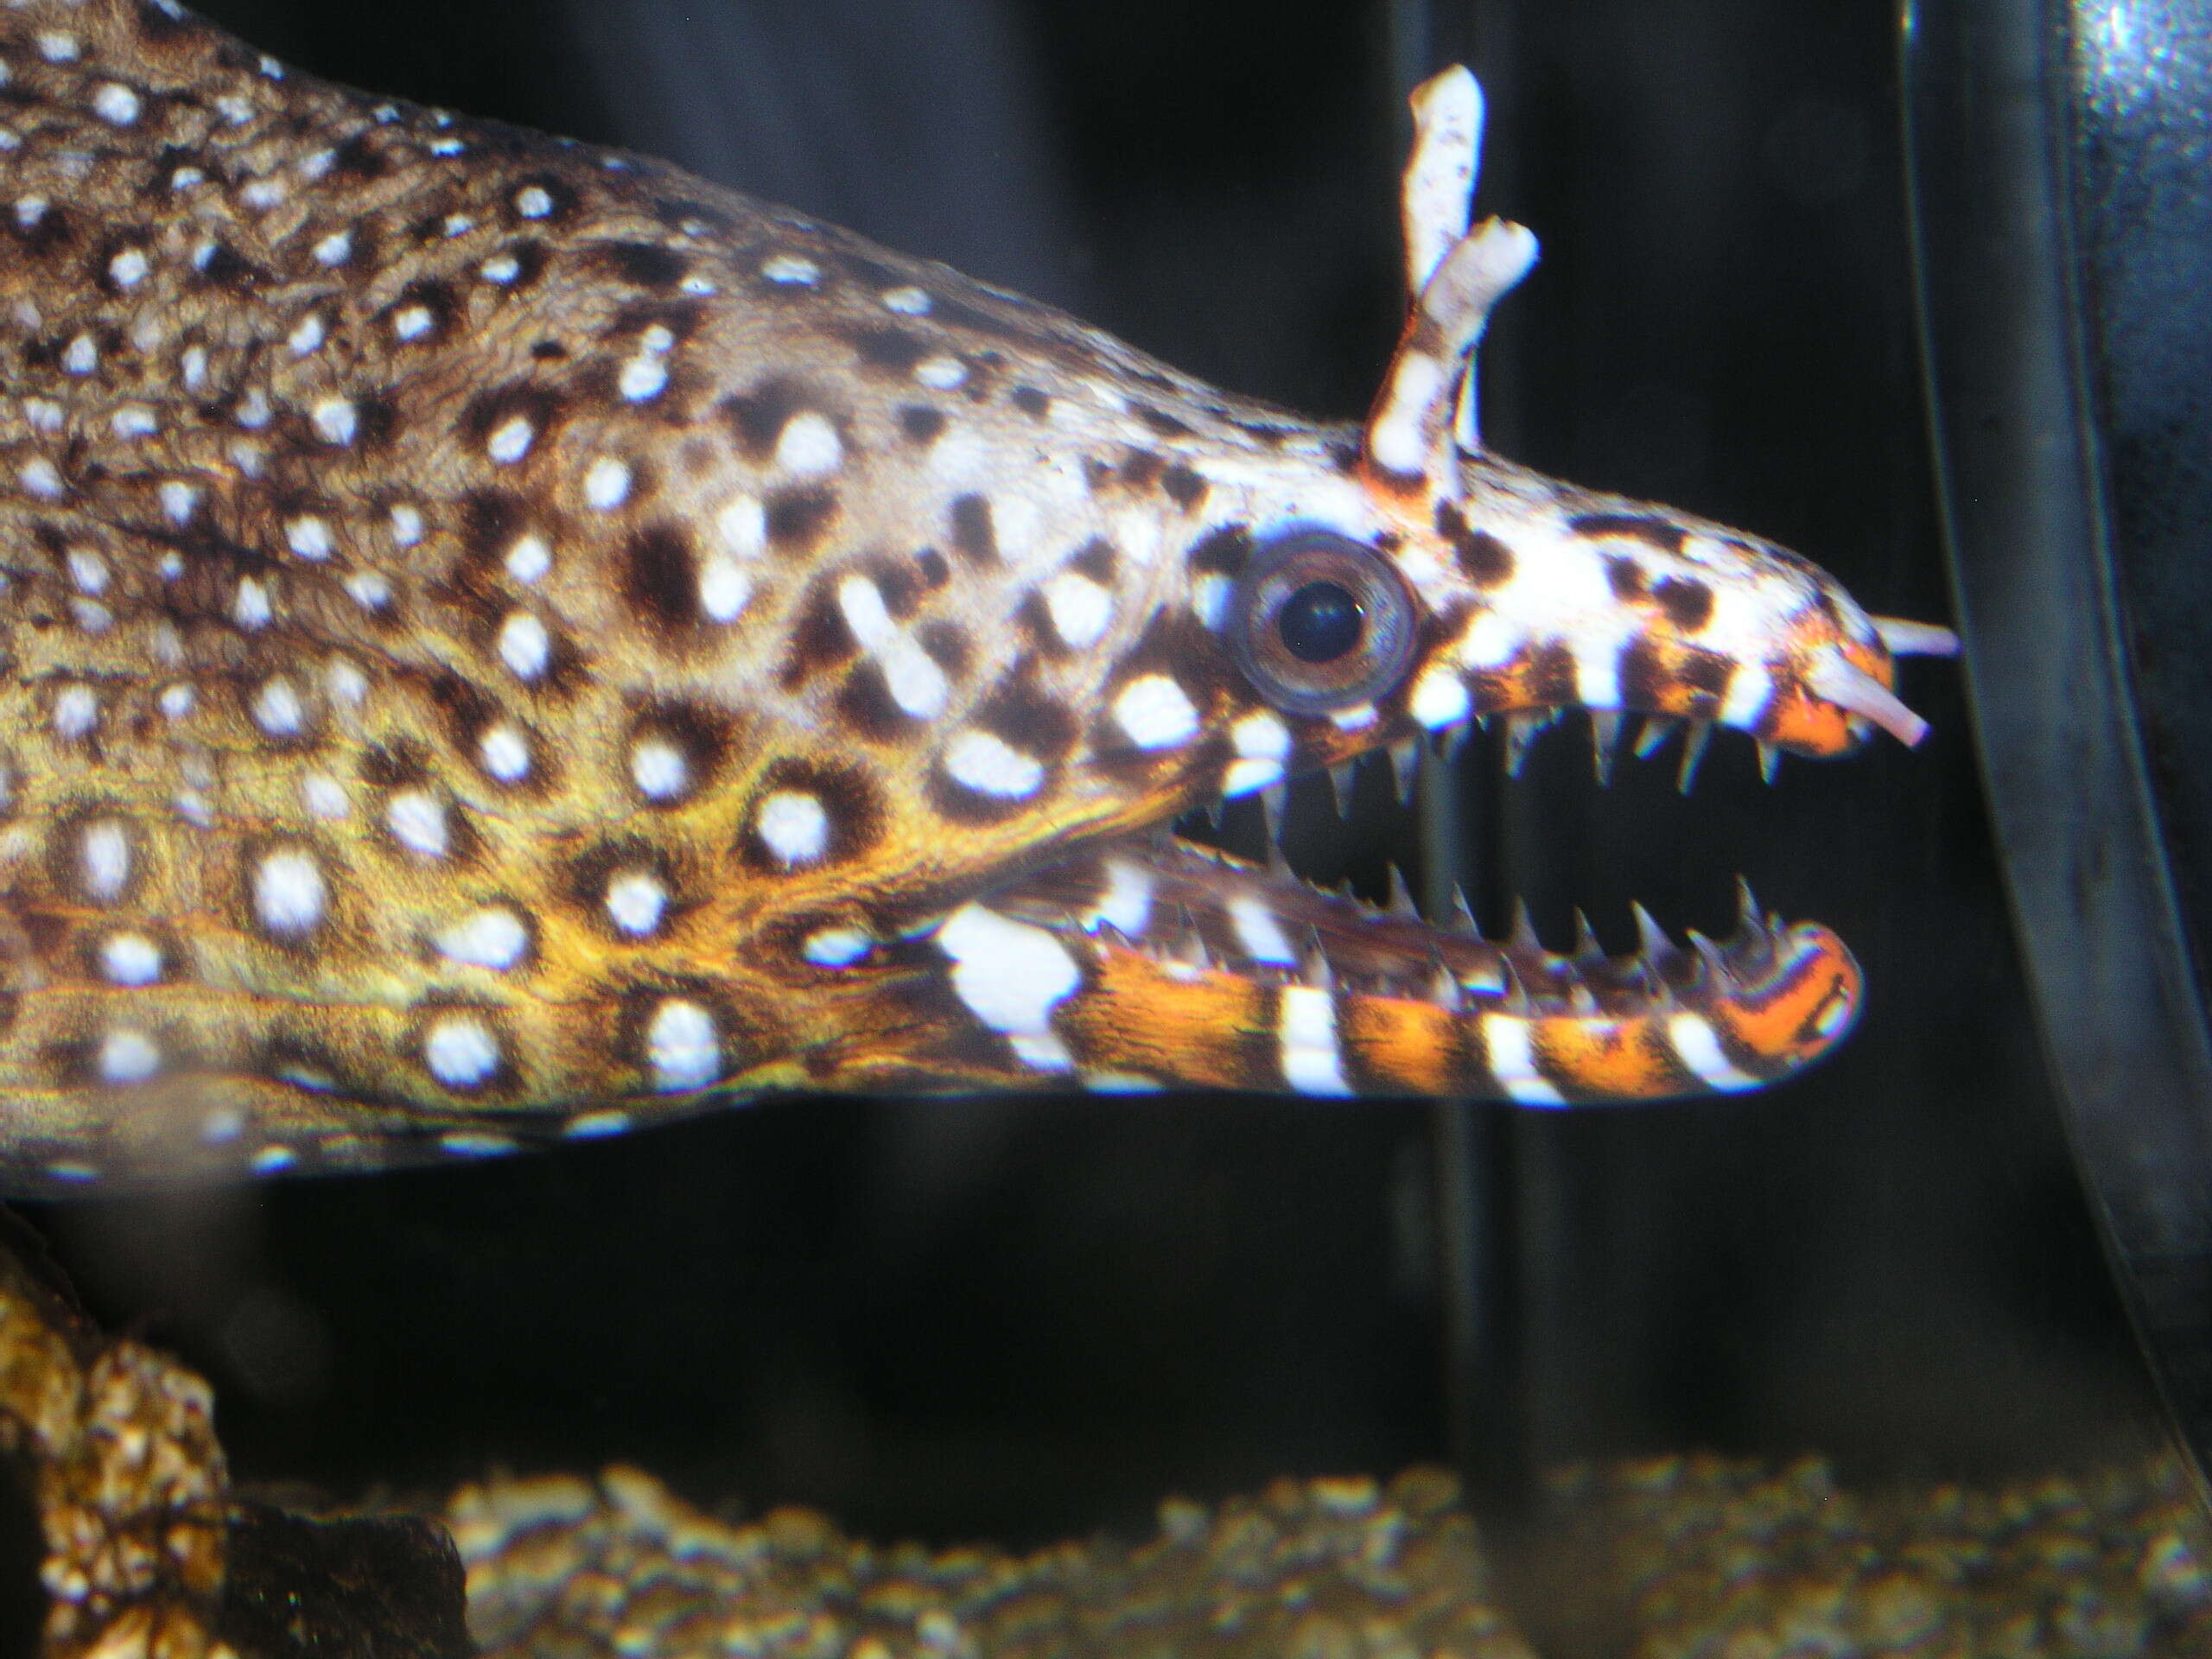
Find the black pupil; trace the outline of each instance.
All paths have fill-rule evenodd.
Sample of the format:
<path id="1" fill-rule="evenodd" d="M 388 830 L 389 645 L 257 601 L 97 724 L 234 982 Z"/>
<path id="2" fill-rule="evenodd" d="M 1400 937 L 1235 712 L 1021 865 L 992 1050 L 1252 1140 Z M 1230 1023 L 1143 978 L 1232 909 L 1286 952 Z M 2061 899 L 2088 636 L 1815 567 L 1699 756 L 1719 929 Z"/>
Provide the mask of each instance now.
<path id="1" fill-rule="evenodd" d="M 1294 657 L 1307 663 L 1322 664 L 1339 658 L 1359 645 L 1363 628 L 1362 611 L 1353 594 L 1338 583 L 1324 580 L 1311 582 L 1299 588 L 1284 602 L 1278 612 L 1277 626 L 1284 647 Z"/>

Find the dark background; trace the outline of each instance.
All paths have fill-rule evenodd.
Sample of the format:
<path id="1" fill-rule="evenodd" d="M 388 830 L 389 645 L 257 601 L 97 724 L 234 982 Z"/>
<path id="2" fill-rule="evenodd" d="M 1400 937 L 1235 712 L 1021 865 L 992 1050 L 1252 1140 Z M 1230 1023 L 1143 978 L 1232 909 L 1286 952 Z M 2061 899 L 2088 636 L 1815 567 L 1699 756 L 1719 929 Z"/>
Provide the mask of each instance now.
<path id="1" fill-rule="evenodd" d="M 2139 1450 L 2158 1431 L 2056 1127 L 1990 852 L 1957 677 L 1940 663 L 1907 671 L 1932 739 L 1760 783 L 1748 742 L 1718 740 L 1691 798 L 1673 791 L 1673 749 L 1598 791 L 1579 728 L 1553 734 L 1510 786 L 1476 745 L 1456 804 L 1477 908 L 1497 928 L 1520 892 L 1555 945 L 1579 901 L 1617 949 L 1639 895 L 1672 927 L 1726 931 L 1740 871 L 1770 906 L 1834 925 L 1859 952 L 1872 986 L 1859 1034 L 1815 1075 L 1752 1099 L 1560 1116 L 1248 1098 L 783 1103 L 505 1165 L 36 1209 L 98 1313 L 179 1348 L 215 1379 L 233 1464 L 246 1476 L 426 1490 L 496 1465 L 528 1470 L 637 1459 L 701 1498 L 818 1503 L 861 1532 L 1023 1541 L 1144 1521 L 1168 1490 L 1211 1497 L 1273 1477 L 1464 1456 L 1502 1505 L 1529 1470 L 1567 1458 L 1694 1446 L 1835 1457 L 1850 1477 L 1989 1477 Z M 1936 620 L 1947 613 L 1910 313 L 1890 8 L 1876 0 L 1484 0 L 1456 10 L 1243 0 L 387 0 L 371 7 L 228 0 L 202 9 L 294 63 L 379 90 L 657 152 L 1059 303 L 1234 389 L 1342 417 L 1362 412 L 1396 327 L 1395 186 L 1408 70 L 1467 55 L 1493 95 L 1483 204 L 1534 226 L 1544 259 L 1498 315 L 1485 357 L 1487 435 L 1518 460 L 1744 524 L 1821 559 L 1875 610 Z M 1376 884 L 1378 862 L 1309 846 L 1309 865 Z M 1403 839 L 1406 825 L 1368 779 L 1361 820 Z M 1471 1240 L 1476 1303 L 1449 1249 Z"/>

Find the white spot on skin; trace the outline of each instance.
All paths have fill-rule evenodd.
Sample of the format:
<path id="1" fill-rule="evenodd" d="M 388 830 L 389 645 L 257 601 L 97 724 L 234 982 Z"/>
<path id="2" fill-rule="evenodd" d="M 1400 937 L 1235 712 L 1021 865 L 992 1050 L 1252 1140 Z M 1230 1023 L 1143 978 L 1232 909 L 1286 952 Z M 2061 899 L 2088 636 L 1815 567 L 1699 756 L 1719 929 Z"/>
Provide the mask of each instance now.
<path id="1" fill-rule="evenodd" d="M 1052 1071 L 1071 1070 L 1073 1063 L 1050 1026 L 1054 1007 L 1081 985 L 1081 970 L 1065 946 L 1046 930 L 1008 918 L 972 902 L 955 912 L 936 931 L 936 942 L 953 963 L 951 977 L 956 993 L 972 1013 L 991 1030 L 1021 1041 L 1017 1051 L 1033 1068 Z"/>
<path id="2" fill-rule="evenodd" d="M 794 254 L 777 254 L 766 260 L 761 266 L 761 275 L 769 281 L 782 284 L 811 287 L 819 283 L 819 268 L 810 260 Z"/>
<path id="3" fill-rule="evenodd" d="M 447 1014 L 433 1022 L 423 1039 L 423 1058 L 428 1069 L 437 1082 L 450 1089 L 473 1089 L 495 1077 L 501 1067 L 501 1052 L 496 1037 L 482 1021 L 467 1014 Z"/>
<path id="4" fill-rule="evenodd" d="M 1081 923 L 1088 931 L 1104 923 L 1130 939 L 1141 938 L 1148 926 L 1157 880 L 1151 868 L 1124 858 L 1108 859 L 1104 867 L 1109 886 Z"/>
<path id="5" fill-rule="evenodd" d="M 256 632 L 264 627 L 273 619 L 273 608 L 267 589 L 257 578 L 248 576 L 240 579 L 234 600 L 232 612 L 234 622 L 246 632 Z"/>
<path id="6" fill-rule="evenodd" d="M 158 1046 L 147 1033 L 135 1029 L 123 1028 L 109 1032 L 102 1042 L 98 1062 L 101 1080 L 110 1085 L 124 1086 L 144 1083 L 159 1074 L 162 1060 Z"/>
<path id="7" fill-rule="evenodd" d="M 584 491 L 586 504 L 596 511 L 609 512 L 620 507 L 628 499 L 633 477 L 630 467 L 620 460 L 611 457 L 601 457 L 593 462 L 586 475 Z"/>
<path id="8" fill-rule="evenodd" d="M 480 275 L 486 280 L 498 285 L 510 284 L 521 274 L 519 263 L 512 255 L 499 254 L 486 259 L 480 268 Z"/>
<path id="9" fill-rule="evenodd" d="M 828 968 L 846 968 L 867 957 L 874 946 L 873 937 L 864 930 L 854 927 L 824 928 L 808 937 L 802 945 L 801 955 L 812 964 Z"/>
<path id="10" fill-rule="evenodd" d="M 20 226 L 26 230 L 33 229 L 42 220 L 50 205 L 44 196 L 34 194 L 19 198 L 15 206 L 16 217 Z"/>
<path id="11" fill-rule="evenodd" d="M 410 304 L 394 315 L 392 326 L 395 335 L 403 341 L 411 342 L 429 334 L 435 326 L 435 315 L 427 307 Z"/>
<path id="12" fill-rule="evenodd" d="M 1433 731 L 1465 721 L 1471 711 L 1470 693 L 1459 675 L 1440 664 L 1427 670 L 1416 682 L 1408 705 L 1413 718 L 1425 728 Z"/>
<path id="13" fill-rule="evenodd" d="M 313 252 L 317 262 L 327 267 L 336 267 L 344 264 L 351 258 L 353 249 L 352 233 L 342 230 L 327 235 L 315 244 Z"/>
<path id="14" fill-rule="evenodd" d="M 969 728 L 957 733 L 945 747 L 944 770 L 954 780 L 977 792 L 1006 799 L 1024 799 L 1034 794 L 1042 784 L 1045 770 L 1036 760 L 1014 748 L 994 734 Z"/>
<path id="15" fill-rule="evenodd" d="M 113 256 L 108 265 L 110 277 L 118 287 L 127 289 L 134 287 L 144 278 L 149 268 L 146 255 L 137 249 L 127 249 Z"/>
<path id="16" fill-rule="evenodd" d="M 311 413 L 311 419 L 317 433 L 327 443 L 340 447 L 351 445 L 358 433 L 358 414 L 354 404 L 346 399 L 331 398 L 316 403 Z"/>
<path id="17" fill-rule="evenodd" d="M 327 899 L 327 883 L 314 856 L 302 849 L 286 847 L 264 854 L 256 867 L 254 880 L 255 910 L 263 926 L 270 933 L 287 939 L 299 939 L 315 929 L 324 918 Z"/>
<path id="18" fill-rule="evenodd" d="M 447 216 L 442 226 L 444 235 L 449 238 L 455 238 L 464 235 L 475 227 L 475 220 L 467 214 L 455 213 Z"/>
<path id="19" fill-rule="evenodd" d="M 666 738 L 655 736 L 642 739 L 632 747 L 631 757 L 631 776 L 639 791 L 652 801 L 665 803 L 679 799 L 690 786 L 690 768 L 686 756 L 676 744 Z"/>
<path id="20" fill-rule="evenodd" d="M 326 326 L 321 315 L 310 313 L 296 326 L 288 338 L 289 347 L 296 358 L 312 354 L 319 349 L 326 340 Z"/>
<path id="21" fill-rule="evenodd" d="M 103 972 L 111 983 L 126 987 L 142 987 L 159 982 L 163 969 L 163 957 L 158 944 L 144 935 L 134 932 L 117 932 L 107 937 L 101 944 L 100 957 Z"/>
<path id="22" fill-rule="evenodd" d="M 520 461 L 529 453 L 537 434 L 532 424 L 526 417 L 518 415 L 511 416 L 491 432 L 486 442 L 486 453 L 493 461 L 502 464 L 512 464 Z"/>
<path id="23" fill-rule="evenodd" d="M 175 683 L 164 688 L 159 696 L 158 705 L 164 716 L 173 721 L 182 721 L 191 715 L 196 706 L 196 693 L 193 686 L 184 683 Z"/>
<path id="24" fill-rule="evenodd" d="M 723 550 L 734 558 L 749 559 L 759 556 L 765 549 L 766 534 L 765 506 L 755 496 L 739 493 L 717 511 L 715 522 L 717 538 Z"/>
<path id="25" fill-rule="evenodd" d="M 1773 695 L 1772 675 L 1759 663 L 1739 663 L 1731 676 L 1719 718 L 1724 724 L 1746 729 L 1755 726 Z"/>
<path id="26" fill-rule="evenodd" d="M 856 642 L 877 658 L 893 701 L 906 714 L 917 719 L 933 719 L 944 711 L 950 690 L 942 669 L 919 645 L 906 636 L 888 613 L 876 582 L 856 574 L 842 579 L 838 590 L 840 610 Z"/>
<path id="27" fill-rule="evenodd" d="M 63 353 L 61 362 L 64 372 L 79 376 L 91 375 L 96 368 L 98 362 L 97 343 L 89 334 L 79 334 L 72 339 Z"/>
<path id="28" fill-rule="evenodd" d="M 302 517 L 289 520 L 285 526 L 286 544 L 296 556 L 312 562 L 327 560 L 334 550 L 334 544 L 327 523 L 320 518 Z"/>
<path id="29" fill-rule="evenodd" d="M 1676 1055 L 1691 1071 L 1709 1086 L 1719 1090 L 1732 1092 L 1759 1087 L 1762 1080 L 1739 1069 L 1726 1055 L 1709 1020 L 1694 1013 L 1678 1013 L 1667 1020 L 1667 1031 Z"/>
<path id="30" fill-rule="evenodd" d="M 335 702 L 356 708 L 365 702 L 368 690 L 365 674 L 353 661 L 343 656 L 334 656 L 325 668 L 325 684 L 328 695 Z"/>
<path id="31" fill-rule="evenodd" d="M 60 499 L 65 492 L 65 486 L 57 469 L 50 461 L 39 457 L 26 461 L 18 469 L 18 480 L 30 494 L 41 499 L 52 500 Z"/>
<path id="32" fill-rule="evenodd" d="M 302 802 L 310 815 L 332 822 L 343 821 L 350 816 L 350 803 L 343 785 L 327 773 L 315 772 L 302 777 L 300 788 Z"/>
<path id="33" fill-rule="evenodd" d="M 799 413 L 785 423 L 777 442 L 773 456 L 777 464 L 798 477 L 822 476 L 838 471 L 844 459 L 842 444 L 834 424 L 819 412 L 809 410 Z"/>
<path id="34" fill-rule="evenodd" d="M 1479 1023 L 1490 1071 L 1510 1099 L 1523 1105 L 1563 1107 L 1567 1103 L 1556 1087 L 1538 1071 L 1533 1049 L 1529 1021 L 1510 1014 L 1485 1014 Z"/>
<path id="35" fill-rule="evenodd" d="M 80 55 L 80 44 L 73 35 L 60 30 L 44 30 L 36 36 L 36 46 L 41 56 L 48 61 L 56 63 L 73 61 Z"/>
<path id="36" fill-rule="evenodd" d="M 627 1131 L 632 1125 L 632 1118 L 628 1113 L 619 1110 L 601 1110 L 583 1115 L 570 1121 L 563 1127 L 562 1133 L 565 1139 L 592 1139 L 620 1135 Z"/>
<path id="37" fill-rule="evenodd" d="M 423 530 L 423 523 L 420 512 L 410 505 L 396 505 L 391 509 L 389 516 L 392 539 L 396 546 L 403 549 L 410 548 L 421 541 Z"/>
<path id="38" fill-rule="evenodd" d="M 1132 679 L 1116 696 L 1113 707 L 1115 719 L 1133 743 L 1143 750 L 1157 750 L 1187 743 L 1197 735 L 1199 725 L 1197 711 L 1178 683 L 1166 675 L 1148 674 Z"/>
<path id="39" fill-rule="evenodd" d="M 711 622 L 726 625 L 737 620 L 746 608 L 753 591 L 753 577 L 734 560 L 717 555 L 702 559 L 698 574 L 698 597 L 702 613 Z"/>
<path id="40" fill-rule="evenodd" d="M 880 302 L 887 309 L 904 315 L 919 315 L 927 314 L 931 308 L 931 297 L 919 288 L 909 285 L 892 289 L 880 295 Z"/>
<path id="41" fill-rule="evenodd" d="M 248 1160 L 248 1169 L 256 1175 L 278 1173 L 292 1166 L 297 1160 L 297 1154 L 289 1148 L 274 1145 L 257 1149 Z"/>
<path id="42" fill-rule="evenodd" d="M 92 102 L 95 113 L 116 126 L 128 126 L 136 123 L 141 112 L 142 105 L 138 95 L 128 87 L 113 82 L 103 84 L 95 91 Z"/>
<path id="43" fill-rule="evenodd" d="M 546 575 L 551 564 L 551 550 L 543 538 L 532 532 L 518 537 L 508 550 L 504 562 L 509 575 L 518 582 L 526 586 L 534 584 Z"/>
<path id="44" fill-rule="evenodd" d="M 450 835 L 446 810 L 442 803 L 426 792 L 415 789 L 396 795 L 388 804 L 385 821 L 395 838 L 408 849 L 426 858 L 442 859 L 449 852 Z"/>
<path id="45" fill-rule="evenodd" d="M 164 516 L 171 524 L 181 528 L 188 524 L 195 512 L 200 495 L 199 490 L 194 486 L 176 480 L 164 481 L 159 487 L 158 496 Z"/>
<path id="46" fill-rule="evenodd" d="M 79 848 L 84 885 L 87 897 L 96 903 L 107 904 L 119 900 L 129 885 L 131 866 L 131 848 L 127 829 L 120 821 L 102 818 L 86 826 Z"/>
<path id="47" fill-rule="evenodd" d="M 920 385 L 933 390 L 946 391 L 956 390 L 964 383 L 968 376 L 968 371 L 964 364 L 956 358 L 940 355 L 926 358 L 917 363 L 912 371 L 912 378 Z"/>
<path id="48" fill-rule="evenodd" d="M 538 219 L 549 216 L 553 208 L 552 198 L 545 189 L 537 185 L 530 185 L 519 191 L 515 199 L 516 210 L 524 219 Z"/>
<path id="49" fill-rule="evenodd" d="M 279 675 L 264 681 L 252 705 L 252 716 L 257 725 L 267 736 L 286 738 L 298 735 L 306 726 L 306 709 L 297 687 L 289 677 Z"/>
<path id="50" fill-rule="evenodd" d="M 716 1022 L 709 1011 L 694 1001 L 671 998 L 660 1003 L 646 1031 L 646 1057 L 658 1091 L 682 1092 L 709 1087 L 719 1079 L 721 1072 L 721 1046 Z"/>
<path id="51" fill-rule="evenodd" d="M 99 708 L 97 692 L 89 685 L 76 683 L 62 686 L 54 697 L 51 721 L 56 737 L 64 741 L 78 741 L 91 734 L 99 723 Z"/>
<path id="52" fill-rule="evenodd" d="M 550 656 L 550 639 L 543 622 L 531 613 L 518 611 L 508 615 L 499 633 L 498 648 L 503 662 L 518 678 L 526 682 L 535 681 L 543 673 Z"/>
<path id="53" fill-rule="evenodd" d="M 826 811 L 818 798 L 803 791 L 779 791 L 764 798 L 756 818 L 756 830 L 771 854 L 787 868 L 816 863 L 828 850 L 830 825 Z"/>
<path id="54" fill-rule="evenodd" d="M 1248 957 L 1254 962 L 1287 967 L 1296 967 L 1300 960 L 1271 908 L 1262 899 L 1250 893 L 1236 894 L 1228 901 L 1227 911 L 1239 942 Z"/>
<path id="55" fill-rule="evenodd" d="M 1081 650 L 1094 645 L 1103 637 L 1113 620 L 1113 599 L 1109 590 L 1078 573 L 1064 570 L 1044 582 L 1041 592 L 1056 632 L 1071 648 Z"/>
<path id="56" fill-rule="evenodd" d="M 391 603 L 392 590 L 391 581 L 380 572 L 363 569 L 351 574 L 344 580 L 346 592 L 362 609 L 373 612 L 381 610 Z"/>
<path id="57" fill-rule="evenodd" d="M 65 561 L 73 582 L 83 593 L 96 595 L 105 591 L 109 577 L 106 563 L 98 553 L 85 550 L 71 550 L 66 556 Z"/>
<path id="58" fill-rule="evenodd" d="M 111 421 L 111 430 L 118 439 L 128 441 L 153 435 L 158 429 L 157 418 L 151 409 L 141 404 L 127 404 L 117 410 Z"/>
<path id="59" fill-rule="evenodd" d="M 35 430 L 48 434 L 59 432 L 64 424 L 64 412 L 60 404 L 47 398 L 32 397 L 24 399 L 23 409 L 27 422 Z"/>
<path id="60" fill-rule="evenodd" d="M 433 942 L 440 953 L 450 962 L 502 972 L 512 969 L 524 959 L 529 949 L 529 933 L 522 918 L 509 907 L 493 906 L 480 909 L 435 933 Z"/>
<path id="61" fill-rule="evenodd" d="M 668 370 L 665 362 L 658 357 L 640 355 L 626 361 L 618 378 L 618 389 L 626 400 L 634 403 L 647 402 L 657 397 L 667 385 Z"/>
<path id="62" fill-rule="evenodd" d="M 1354 1092 L 1343 1075 L 1333 995 L 1315 986 L 1284 986 L 1279 992 L 1279 1061 L 1286 1083 L 1299 1092 L 1309 1095 L 1342 1096 Z"/>
<path id="63" fill-rule="evenodd" d="M 510 722 L 501 721 L 488 728 L 479 741 L 479 756 L 487 773 L 498 781 L 512 785 L 528 777 L 531 766 L 528 742 L 521 731 Z"/>
<path id="64" fill-rule="evenodd" d="M 670 897 L 663 882 L 649 870 L 633 869 L 616 873 L 608 881 L 604 903 L 609 918 L 619 931 L 632 938 L 650 937 L 660 927 Z"/>

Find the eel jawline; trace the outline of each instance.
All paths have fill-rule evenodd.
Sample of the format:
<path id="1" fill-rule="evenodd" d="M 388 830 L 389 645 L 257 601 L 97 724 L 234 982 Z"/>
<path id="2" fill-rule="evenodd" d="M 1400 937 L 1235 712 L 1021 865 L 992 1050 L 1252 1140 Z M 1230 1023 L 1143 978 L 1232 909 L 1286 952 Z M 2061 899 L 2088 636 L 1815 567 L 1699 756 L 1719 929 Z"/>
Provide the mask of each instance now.
<path id="1" fill-rule="evenodd" d="M 1128 840 L 1036 874 L 957 914 L 939 936 L 960 970 L 983 974 L 1019 951 L 990 929 L 1019 929 L 1073 960 L 1079 972 L 1015 1043 L 1035 1063 L 1058 1057 L 1095 1087 L 1175 1085 L 1337 1094 L 1487 1096 L 1537 1107 L 1649 1100 L 1765 1086 L 1812 1063 L 1846 1036 L 1858 1012 L 1862 976 L 1842 941 L 1824 927 L 1761 917 L 1746 888 L 1733 935 L 1679 947 L 1639 908 L 1640 950 L 1608 957 L 1586 933 L 1572 953 L 1546 951 L 1522 920 L 1508 941 L 1482 938 L 1462 900 L 1453 927 L 1427 925 L 1402 898 L 1387 912 L 1312 889 L 1288 874 L 1165 836 Z"/>

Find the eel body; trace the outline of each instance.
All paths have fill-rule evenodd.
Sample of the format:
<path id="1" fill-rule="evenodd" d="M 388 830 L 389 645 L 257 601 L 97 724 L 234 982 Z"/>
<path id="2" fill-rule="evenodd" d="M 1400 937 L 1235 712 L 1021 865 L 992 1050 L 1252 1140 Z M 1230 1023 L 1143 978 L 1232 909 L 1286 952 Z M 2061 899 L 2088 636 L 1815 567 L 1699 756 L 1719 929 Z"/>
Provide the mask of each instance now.
<path id="1" fill-rule="evenodd" d="M 0 8 L 0 1175 L 13 1190 L 224 1171 L 348 1167 L 590 1135 L 763 1092 L 1201 1088 L 1484 1096 L 1546 1106 L 1752 1087 L 1826 1052 L 1854 1017 L 1859 970 L 1831 932 L 1747 914 L 1733 938 L 1608 959 L 1363 906 L 1159 833 L 1188 809 L 1503 715 L 1529 724 L 1567 707 L 1744 730 L 1771 748 L 1823 756 L 1921 726 L 1892 694 L 1894 656 L 1946 646 L 1942 631 L 1871 618 L 1818 569 L 1749 534 L 1539 477 L 1482 448 L 1462 389 L 1485 314 L 1534 257 L 1527 232 L 1469 216 L 1480 99 L 1463 71 L 1426 87 L 1406 193 L 1409 322 L 1364 424 L 1319 424 L 1213 390 L 1063 315 L 652 162 L 380 99 L 288 71 L 167 0 L 13 0 Z"/>

